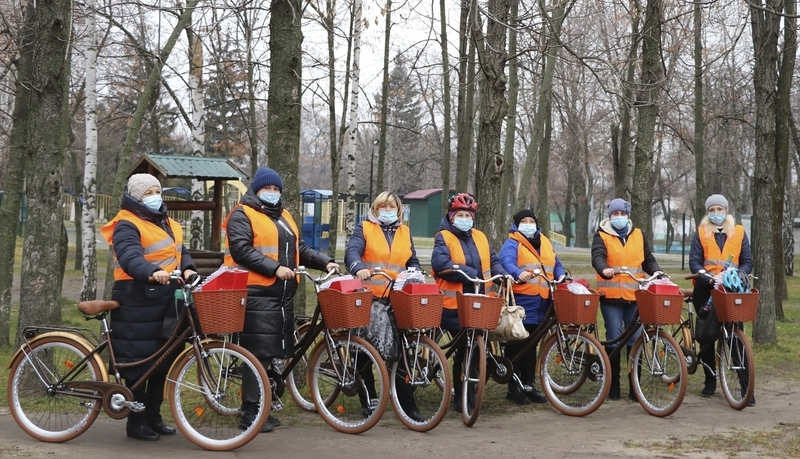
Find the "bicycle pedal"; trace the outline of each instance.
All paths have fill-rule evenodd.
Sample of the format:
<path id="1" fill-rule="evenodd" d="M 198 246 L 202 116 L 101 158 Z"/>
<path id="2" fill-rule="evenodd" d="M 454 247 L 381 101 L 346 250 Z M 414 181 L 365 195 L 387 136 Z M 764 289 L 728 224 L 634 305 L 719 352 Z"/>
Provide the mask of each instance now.
<path id="1" fill-rule="evenodd" d="M 143 412 L 145 409 L 145 405 L 140 402 L 133 401 L 129 402 L 124 402 L 124 406 L 125 404 L 131 411 L 136 412 Z"/>
<path id="2" fill-rule="evenodd" d="M 283 410 L 285 406 L 283 402 L 278 398 L 277 397 L 271 401 L 271 411 L 276 412 Z"/>
<path id="3" fill-rule="evenodd" d="M 522 391 L 525 392 L 533 392 L 534 388 L 533 386 L 527 385 L 522 385 Z"/>

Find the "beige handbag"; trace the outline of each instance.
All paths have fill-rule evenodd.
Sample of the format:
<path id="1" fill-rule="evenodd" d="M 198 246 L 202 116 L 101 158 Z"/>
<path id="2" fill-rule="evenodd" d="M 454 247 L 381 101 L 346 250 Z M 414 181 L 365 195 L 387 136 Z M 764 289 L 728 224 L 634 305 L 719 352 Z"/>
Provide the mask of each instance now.
<path id="1" fill-rule="evenodd" d="M 511 280 L 506 280 L 503 285 L 504 304 L 502 308 L 500 317 L 497 328 L 489 332 L 490 334 L 490 339 L 506 341 L 511 340 L 518 340 L 528 338 L 529 333 L 524 326 L 523 322 L 526 316 L 524 307 L 516 305 L 515 298 L 511 286 Z"/>

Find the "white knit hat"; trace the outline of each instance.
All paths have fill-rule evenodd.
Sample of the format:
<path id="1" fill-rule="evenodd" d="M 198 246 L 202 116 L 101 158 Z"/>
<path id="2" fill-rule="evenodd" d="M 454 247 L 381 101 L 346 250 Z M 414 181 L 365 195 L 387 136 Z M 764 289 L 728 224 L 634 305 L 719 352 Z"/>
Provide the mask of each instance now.
<path id="1" fill-rule="evenodd" d="M 144 194 L 147 190 L 156 185 L 161 190 L 161 185 L 157 178 L 152 175 L 144 173 L 132 175 L 129 179 L 127 185 L 128 194 L 137 201 L 141 201 Z"/>
<path id="2" fill-rule="evenodd" d="M 713 205 L 718 205 L 724 207 L 727 213 L 728 207 L 728 202 L 726 198 L 720 194 L 713 194 L 706 199 L 705 206 L 706 210 Z"/>

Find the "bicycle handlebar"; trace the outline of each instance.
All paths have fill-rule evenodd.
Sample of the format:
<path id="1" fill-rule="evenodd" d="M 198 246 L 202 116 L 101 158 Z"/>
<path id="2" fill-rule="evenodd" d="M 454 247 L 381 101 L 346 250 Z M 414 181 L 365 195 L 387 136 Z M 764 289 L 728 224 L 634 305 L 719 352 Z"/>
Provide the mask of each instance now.
<path id="1" fill-rule="evenodd" d="M 460 265 L 453 265 L 452 268 L 441 271 L 439 274 L 457 273 L 462 275 L 466 279 L 474 284 L 477 291 L 477 289 L 479 284 L 487 284 L 503 278 L 507 275 L 499 274 L 495 275 L 487 279 L 474 278 L 470 277 L 467 273 L 460 269 Z"/>
<path id="2" fill-rule="evenodd" d="M 324 275 L 321 275 L 315 278 L 308 272 L 304 266 L 299 266 L 294 270 L 297 275 L 305 276 L 315 284 L 316 287 L 320 285 L 329 279 L 335 274 L 340 275 L 339 269 L 333 269 L 329 271 Z"/>
<path id="3" fill-rule="evenodd" d="M 563 274 L 556 279 L 550 280 L 547 276 L 545 272 L 537 268 L 538 269 L 529 270 L 533 275 L 535 277 L 540 277 L 545 280 L 545 281 L 549 286 L 554 287 L 557 285 L 565 282 L 571 280 L 571 277 L 566 274 Z"/>

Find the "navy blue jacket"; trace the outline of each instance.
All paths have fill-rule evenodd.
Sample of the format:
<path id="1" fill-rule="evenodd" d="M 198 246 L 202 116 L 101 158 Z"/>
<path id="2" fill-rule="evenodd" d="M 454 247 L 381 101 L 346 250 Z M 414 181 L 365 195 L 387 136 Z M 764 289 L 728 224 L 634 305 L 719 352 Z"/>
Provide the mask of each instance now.
<path id="1" fill-rule="evenodd" d="M 696 230 L 693 236 L 690 250 L 689 265 L 690 271 L 695 274 L 704 268 L 705 254 L 699 237 L 699 233 Z M 743 272 L 749 274 L 752 272 L 753 264 L 751 248 L 747 234 L 745 233 L 742 241 L 742 245 L 739 257 L 739 264 L 738 269 Z M 723 232 L 716 232 L 715 237 L 716 242 L 721 251 L 727 239 L 727 235 Z M 702 275 L 696 282 L 698 283 L 702 282 L 706 284 L 711 284 L 711 279 Z"/>
<path id="2" fill-rule="evenodd" d="M 515 294 L 516 304 L 524 307 L 526 314 L 523 323 L 535 325 L 543 321 L 549 305 L 549 300 L 545 300 L 539 295 Z M 519 243 L 516 239 L 507 238 L 500 250 L 499 258 L 505 270 L 517 280 L 524 270 L 519 268 L 518 259 L 518 253 Z M 556 279 L 565 274 L 565 270 L 557 256 L 556 258 L 553 273 L 548 273 L 553 275 Z M 539 241 L 541 237 L 541 231 L 538 227 L 533 237 L 528 239 L 537 250 L 540 245 Z M 510 233 L 518 232 L 517 226 L 512 223 Z"/>
<path id="3" fill-rule="evenodd" d="M 135 224 L 121 220 L 115 227 L 113 235 L 113 249 L 122 269 L 134 279 L 114 281 L 111 298 L 120 303 L 120 307 L 110 312 L 112 344 L 117 362 L 124 363 L 141 360 L 155 353 L 166 341 L 162 336 L 162 325 L 169 309 L 175 307 L 174 294 L 176 286 L 171 284 L 164 285 L 148 282 L 148 278 L 161 268 L 145 259 L 139 231 Z M 171 229 L 167 223 L 167 209 L 164 203 L 158 211 L 154 211 L 127 195 L 122 198 L 121 209 L 128 210 L 144 220 L 159 226 L 174 238 Z M 151 365 L 142 365 L 138 367 L 121 370 L 122 377 L 128 379 L 138 379 Z M 183 246 L 180 267 L 181 272 L 197 269 L 185 246 Z M 163 372 L 169 369 L 164 365 Z"/>
<path id="4" fill-rule="evenodd" d="M 349 273 L 354 275 L 358 271 L 366 268 L 362 260 L 362 257 L 366 249 L 366 241 L 363 231 L 363 222 L 359 222 L 356 226 L 347 244 L 345 252 L 345 264 Z M 391 224 L 387 225 L 380 222 L 370 213 L 367 218 L 372 222 L 379 224 L 382 230 L 388 244 L 391 247 L 396 232 L 401 223 L 397 221 Z M 406 262 L 406 268 L 421 268 L 416 253 L 412 237 L 410 242 L 411 246 L 412 255 Z"/>

